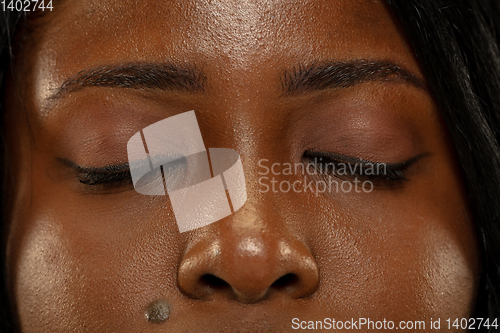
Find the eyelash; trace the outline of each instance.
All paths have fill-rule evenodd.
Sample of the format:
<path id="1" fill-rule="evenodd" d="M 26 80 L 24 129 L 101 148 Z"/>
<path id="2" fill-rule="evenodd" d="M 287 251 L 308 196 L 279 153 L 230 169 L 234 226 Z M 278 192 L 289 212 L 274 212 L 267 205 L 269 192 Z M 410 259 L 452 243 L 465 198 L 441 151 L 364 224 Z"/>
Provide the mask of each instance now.
<path id="1" fill-rule="evenodd" d="M 398 163 L 388 163 L 374 162 L 340 154 L 333 154 L 311 150 L 307 150 L 302 157 L 308 164 L 313 164 L 319 173 L 340 178 L 368 180 L 375 182 L 379 185 L 398 185 L 408 181 L 406 174 L 408 168 L 424 156 L 425 154 L 418 155 L 406 161 Z M 65 160 L 66 163 L 71 165 L 77 172 L 77 179 L 80 183 L 90 186 L 117 187 L 128 185 L 132 185 L 132 180 L 128 164 L 112 165 L 98 168 L 77 166 Z M 345 166 L 351 171 L 353 167 L 356 171 L 349 174 L 339 175 L 329 171 L 328 165 L 333 165 L 334 167 Z M 364 174 L 358 170 L 365 170 L 369 168 L 378 170 L 384 166 L 384 174 Z"/>
<path id="2" fill-rule="evenodd" d="M 314 166 L 318 173 L 322 175 L 334 176 L 341 179 L 352 180 L 356 179 L 361 180 L 368 180 L 377 183 L 374 185 L 385 185 L 387 186 L 400 185 L 409 180 L 406 175 L 409 167 L 426 155 L 424 154 L 418 155 L 406 161 L 397 163 L 390 163 L 374 162 L 354 157 L 341 154 L 333 154 L 311 150 L 307 150 L 303 155 L 303 159 L 307 163 Z M 341 175 L 331 171 L 331 168 L 335 170 L 342 166 L 350 172 Z M 363 173 L 362 171 L 367 169 L 372 170 L 384 170 L 383 173 L 378 172 L 374 174 Z"/>
<path id="3" fill-rule="evenodd" d="M 76 166 L 75 168 L 77 172 L 77 178 L 80 183 L 91 186 L 110 186 L 114 185 L 117 187 L 124 185 L 132 185 L 132 180 L 128 164 L 123 164 L 121 165 L 114 165 L 106 166 L 101 168 L 85 167 Z"/>

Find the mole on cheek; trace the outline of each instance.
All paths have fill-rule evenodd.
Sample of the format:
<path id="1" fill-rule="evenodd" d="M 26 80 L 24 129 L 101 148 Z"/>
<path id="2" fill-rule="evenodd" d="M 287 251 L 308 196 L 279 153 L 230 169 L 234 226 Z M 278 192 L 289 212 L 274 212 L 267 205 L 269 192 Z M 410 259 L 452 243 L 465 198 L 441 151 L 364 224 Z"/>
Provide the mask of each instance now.
<path id="1" fill-rule="evenodd" d="M 149 304 L 145 312 L 145 316 L 148 321 L 148 322 L 155 323 L 160 323 L 165 321 L 169 318 L 170 312 L 170 306 L 168 302 L 164 300 L 156 300 Z"/>

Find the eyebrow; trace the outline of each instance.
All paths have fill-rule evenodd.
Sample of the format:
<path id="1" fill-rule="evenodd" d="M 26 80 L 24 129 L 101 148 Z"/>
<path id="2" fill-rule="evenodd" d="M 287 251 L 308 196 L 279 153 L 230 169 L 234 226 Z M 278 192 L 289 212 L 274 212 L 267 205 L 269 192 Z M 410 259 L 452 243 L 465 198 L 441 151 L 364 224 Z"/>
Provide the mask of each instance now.
<path id="1" fill-rule="evenodd" d="M 87 87 L 106 87 L 150 90 L 157 89 L 169 91 L 182 91 L 194 93 L 203 91 L 206 79 L 205 75 L 198 67 L 190 65 L 182 66 L 169 63 L 139 63 L 99 66 L 82 71 L 64 81 L 62 85 L 48 98 L 55 99 L 63 97 L 69 93 L 76 92 Z M 360 60 L 346 61 L 315 62 L 307 66 L 300 64 L 289 69 L 284 69 L 281 77 L 282 95 L 288 95 L 335 88 L 348 88 L 369 81 L 388 81 L 401 80 L 423 90 L 427 90 L 427 86 L 422 78 L 401 67 L 394 63 L 386 61 L 359 59 Z"/>
<path id="2" fill-rule="evenodd" d="M 314 63 L 307 66 L 299 64 L 298 66 L 288 69 L 283 70 L 281 81 L 283 95 L 292 95 L 301 93 L 334 88 L 347 88 L 369 81 L 388 81 L 401 80 L 410 84 L 420 89 L 427 90 L 427 86 L 422 78 L 414 74 L 392 62 L 386 61 L 367 60 L 361 59 L 362 60 L 326 62 Z"/>
<path id="3" fill-rule="evenodd" d="M 78 91 L 88 87 L 108 87 L 138 89 L 148 90 L 157 89 L 172 91 L 198 92 L 203 91 L 204 87 L 205 77 L 201 70 L 194 66 L 181 66 L 170 63 L 127 63 L 118 65 L 99 66 L 94 68 L 82 71 L 67 79 L 49 98 L 60 98 L 70 93 Z"/>

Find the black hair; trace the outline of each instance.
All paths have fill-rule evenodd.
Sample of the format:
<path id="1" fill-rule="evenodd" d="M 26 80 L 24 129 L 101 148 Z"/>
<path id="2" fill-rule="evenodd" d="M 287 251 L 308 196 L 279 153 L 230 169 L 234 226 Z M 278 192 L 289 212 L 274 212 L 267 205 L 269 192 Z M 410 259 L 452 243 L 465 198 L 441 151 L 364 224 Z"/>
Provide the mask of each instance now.
<path id="1" fill-rule="evenodd" d="M 474 317 L 487 318 L 500 318 L 500 134 L 500 53 L 499 49 L 500 27 L 500 3 L 494 0 L 386 0 L 402 27 L 412 46 L 438 105 L 457 154 L 470 207 L 476 227 L 481 247 L 481 276 Z M 24 15 L 19 12 L 5 11 L 1 17 L 0 50 L 0 122 L 3 103 L 3 96 L 5 77 L 13 58 L 11 49 L 14 33 Z M 0 292 L 0 332 L 10 332 L 12 328 L 12 316 L 8 301 L 5 279 L 5 255 L 0 262 L 3 268 Z M 3 139 L 0 131 L 0 158 L 4 162 Z M 491 326 L 490 332 L 497 330 Z M 482 332 L 489 331 L 483 327 Z"/>
<path id="2" fill-rule="evenodd" d="M 0 24 L 0 129 L 4 126 L 3 122 L 4 97 L 6 77 L 9 70 L 11 69 L 13 57 L 12 41 L 20 22 L 26 18 L 24 12 L 7 10 L 1 13 Z M 6 234 L 0 237 L 0 300 L 0 333 L 14 332 L 14 324 L 15 322 L 12 308 L 9 299 L 9 293 L 7 283 L 6 256 L 5 257 L 6 243 Z M 0 199 L 0 230 L 5 230 L 5 219 L 4 206 L 8 192 L 7 187 L 6 162 L 6 148 L 5 139 L 2 131 L 0 130 Z"/>

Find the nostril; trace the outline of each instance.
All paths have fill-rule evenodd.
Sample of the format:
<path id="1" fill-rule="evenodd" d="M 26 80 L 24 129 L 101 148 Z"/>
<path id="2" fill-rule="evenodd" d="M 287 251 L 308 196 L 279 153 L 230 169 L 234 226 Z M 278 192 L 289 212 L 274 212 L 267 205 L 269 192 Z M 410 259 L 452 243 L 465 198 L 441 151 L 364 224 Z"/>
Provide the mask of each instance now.
<path id="1" fill-rule="evenodd" d="M 237 241 L 231 241 L 231 234 L 213 242 L 209 241 L 201 241 L 193 246 L 184 256 L 180 265 L 178 273 L 178 286 L 183 294 L 193 299 L 202 300 L 235 300 L 239 302 L 248 304 L 271 298 L 284 296 L 294 299 L 307 297 L 316 291 L 319 285 L 319 270 L 314 258 L 305 244 L 295 239 L 282 239 L 270 233 L 264 233 L 258 237 L 247 237 L 243 239 L 235 236 Z"/>
<path id="2" fill-rule="evenodd" d="M 200 277 L 200 281 L 204 286 L 219 290 L 222 289 L 226 289 L 230 287 L 230 286 L 227 282 L 220 278 L 212 274 L 205 274 Z"/>
<path id="3" fill-rule="evenodd" d="M 290 287 L 296 284 L 297 284 L 299 279 L 297 275 L 292 273 L 289 273 L 282 276 L 275 281 L 274 282 L 271 286 L 277 289 L 284 289 L 288 287 Z"/>

